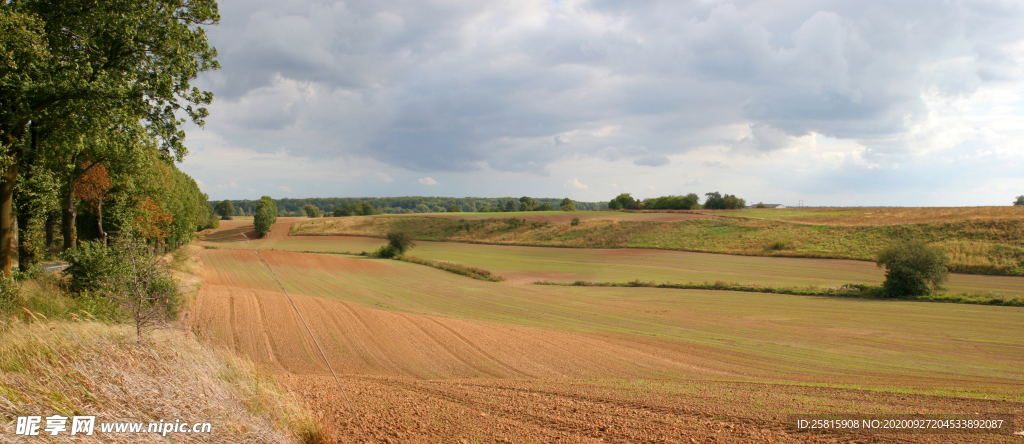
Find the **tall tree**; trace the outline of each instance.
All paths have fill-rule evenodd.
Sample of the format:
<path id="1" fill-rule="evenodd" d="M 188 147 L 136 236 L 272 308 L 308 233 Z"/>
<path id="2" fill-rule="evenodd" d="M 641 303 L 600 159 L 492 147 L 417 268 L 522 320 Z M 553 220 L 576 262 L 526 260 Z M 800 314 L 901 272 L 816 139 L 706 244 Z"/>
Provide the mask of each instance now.
<path id="1" fill-rule="evenodd" d="M 268 196 L 263 196 L 257 203 L 254 215 L 254 225 L 257 232 L 260 237 L 265 237 L 269 232 L 272 226 L 276 222 L 277 214 L 277 207 L 273 199 Z"/>
<path id="2" fill-rule="evenodd" d="M 208 43 L 202 26 L 216 23 L 219 19 L 216 2 L 211 0 L 21 0 L 0 3 L 0 105 L 0 267 L 9 277 L 11 266 L 12 215 L 11 208 L 14 188 L 19 174 L 18 163 L 32 145 L 25 143 L 27 128 L 50 109 L 77 102 L 103 102 L 100 112 L 77 117 L 99 117 L 115 109 L 145 122 L 149 133 L 161 140 L 160 149 L 179 162 L 186 152 L 179 111 L 201 126 L 208 111 L 202 106 L 211 103 L 212 94 L 193 88 L 189 83 L 202 71 L 217 68 L 216 51 Z"/>
<path id="3" fill-rule="evenodd" d="M 234 208 L 230 200 L 224 200 L 216 205 L 216 211 L 223 219 L 227 219 L 235 213 Z"/>

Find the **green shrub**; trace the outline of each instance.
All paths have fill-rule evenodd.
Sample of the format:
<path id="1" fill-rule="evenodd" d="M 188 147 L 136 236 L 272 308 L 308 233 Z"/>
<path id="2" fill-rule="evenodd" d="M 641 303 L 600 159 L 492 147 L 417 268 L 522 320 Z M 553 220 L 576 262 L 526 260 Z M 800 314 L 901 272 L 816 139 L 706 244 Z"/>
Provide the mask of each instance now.
<path id="1" fill-rule="evenodd" d="M 390 245 L 384 245 L 374 252 L 373 254 L 378 257 L 383 258 L 393 258 L 399 255 L 400 251 L 396 248 Z"/>
<path id="2" fill-rule="evenodd" d="M 387 237 L 389 242 L 388 246 L 395 250 L 396 254 L 403 254 L 415 246 L 412 235 L 408 232 L 403 230 L 388 232 Z"/>
<path id="3" fill-rule="evenodd" d="M 62 254 L 62 258 L 70 264 L 63 272 L 68 278 L 67 287 L 71 293 L 79 294 L 99 291 L 103 283 L 104 276 L 111 273 L 118 268 L 118 259 L 112 248 L 105 247 L 100 241 L 85 241 L 80 243 L 78 247 L 67 251 Z"/>
<path id="4" fill-rule="evenodd" d="M 268 196 L 263 196 L 257 203 L 254 215 L 254 225 L 259 236 L 264 237 L 269 233 L 272 226 L 276 221 L 278 211 L 275 202 Z"/>
<path id="5" fill-rule="evenodd" d="M 581 223 L 579 218 L 578 217 L 574 217 L 571 221 L 570 225 L 573 226 L 577 226 Z"/>
<path id="6" fill-rule="evenodd" d="M 886 278 L 882 288 L 883 296 L 896 298 L 928 295 L 937 290 L 941 289 L 940 285 L 948 278 L 949 273 L 948 269 L 949 259 L 942 250 L 932 247 L 921 241 L 906 241 L 892 244 L 878 255 L 877 266 L 886 268 Z"/>
<path id="7" fill-rule="evenodd" d="M 4 313 L 9 312 L 20 303 L 20 299 L 21 283 L 12 278 L 0 275 L 0 312 Z"/>

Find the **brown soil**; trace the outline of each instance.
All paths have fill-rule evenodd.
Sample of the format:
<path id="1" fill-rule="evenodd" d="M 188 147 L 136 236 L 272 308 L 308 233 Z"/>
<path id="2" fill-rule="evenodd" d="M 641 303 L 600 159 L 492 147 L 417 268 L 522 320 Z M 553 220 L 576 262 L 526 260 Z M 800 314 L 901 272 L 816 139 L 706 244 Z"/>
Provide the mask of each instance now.
<path id="1" fill-rule="evenodd" d="M 212 340 L 248 356 L 301 397 L 327 427 L 333 442 L 468 442 L 583 442 L 662 443 L 819 442 L 823 443 L 916 442 L 1006 442 L 1012 437 L 938 434 L 888 435 L 813 435 L 792 431 L 783 412 L 802 411 L 807 402 L 817 411 L 862 412 L 889 411 L 931 413 L 1024 412 L 1024 404 L 760 383 L 722 382 L 748 379 L 718 362 L 698 346 L 662 346 L 656 339 L 550 330 L 375 309 L 350 302 L 291 294 L 294 307 L 272 282 L 248 283 L 225 280 L 207 263 L 205 284 L 196 303 L 196 326 Z M 264 259 L 274 267 L 304 267 L 373 273 L 386 272 L 387 264 L 342 257 L 263 251 Z M 206 251 L 204 262 L 222 254 L 237 255 L 246 265 L 261 266 L 254 251 Z M 341 381 L 337 383 L 324 363 L 317 342 Z"/>

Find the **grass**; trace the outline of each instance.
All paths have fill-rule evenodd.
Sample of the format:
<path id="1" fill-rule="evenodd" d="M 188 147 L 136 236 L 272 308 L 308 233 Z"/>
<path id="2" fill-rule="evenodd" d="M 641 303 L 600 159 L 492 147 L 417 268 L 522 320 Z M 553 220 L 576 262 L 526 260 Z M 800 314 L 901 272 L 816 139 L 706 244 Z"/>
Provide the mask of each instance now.
<path id="1" fill-rule="evenodd" d="M 167 325 L 149 333 L 139 342 L 132 326 L 120 323 L 125 319 L 118 307 L 107 299 L 88 295 L 74 296 L 62 292 L 59 274 L 46 274 L 24 281 L 16 298 L 6 302 L 0 311 L 0 416 L 10 425 L 16 417 L 30 415 L 95 415 L 97 422 L 153 422 L 166 421 L 211 422 L 213 433 L 168 435 L 132 434 L 103 435 L 96 426 L 97 437 L 105 442 L 165 442 L 169 438 L 177 442 L 323 442 L 321 425 L 268 375 L 258 370 L 251 361 L 198 340 L 186 325 Z M 199 288 L 197 245 L 189 245 L 166 257 L 188 298 Z"/>
<path id="2" fill-rule="evenodd" d="M 848 223 L 816 224 L 768 219 L 768 210 L 750 210 L 715 212 L 718 218 L 673 221 L 589 219 L 574 227 L 567 223 L 527 221 L 519 226 L 509 223 L 510 217 L 487 213 L 490 217 L 463 220 L 420 216 L 397 216 L 325 219 L 299 223 L 292 227 L 292 235 L 343 235 L 380 237 L 392 230 L 406 230 L 420 240 L 510 245 L 585 248 L 646 248 L 756 256 L 804 257 L 873 260 L 877 252 L 894 241 L 916 239 L 940 246 L 951 259 L 950 271 L 959 273 L 1024 276 L 1024 224 L 1019 223 L 1024 214 L 1018 210 L 953 211 L 942 220 L 943 212 L 921 209 L 919 217 L 897 218 L 894 212 L 887 212 L 881 221 L 922 220 L 927 222 L 870 224 L 857 222 L 874 213 L 866 211 L 854 212 L 861 218 Z M 789 219 L 798 219 L 797 215 L 790 214 Z"/>
<path id="3" fill-rule="evenodd" d="M 947 387 L 952 380 L 966 389 L 1003 398 L 1017 392 L 1024 375 L 1018 363 L 1024 340 L 1018 333 L 1024 318 L 1024 308 L 955 304 L 923 304 L 906 301 L 877 300 L 727 291 L 688 290 L 669 288 L 644 288 L 508 285 L 466 279 L 431 268 L 395 261 L 378 261 L 389 269 L 370 273 L 276 265 L 275 272 L 291 293 L 337 299 L 394 311 L 624 338 L 700 355 L 708 365 L 745 375 L 745 380 L 835 384 L 858 384 L 865 387 L 902 386 L 924 389 Z M 249 279 L 235 274 L 258 272 L 246 263 L 230 264 L 236 258 L 209 262 L 229 279 Z M 228 255 L 228 251 L 208 250 L 204 256 Z"/>
<path id="4" fill-rule="evenodd" d="M 97 415 L 97 422 L 116 421 L 150 422 L 167 421 L 211 422 L 212 434 L 177 434 L 172 437 L 175 442 L 315 441 L 320 432 L 316 423 L 268 376 L 259 372 L 248 361 L 206 347 L 179 330 L 161 330 L 151 335 L 144 344 L 138 343 L 131 327 L 94 322 L 45 321 L 28 323 L 14 321 L 5 323 L 0 340 L 0 413 L 6 423 L 25 415 Z M 158 435 L 102 435 L 97 425 L 96 432 L 104 442 L 167 442 Z"/>
<path id="5" fill-rule="evenodd" d="M 881 285 L 885 273 L 872 262 L 762 256 L 744 256 L 647 249 L 579 249 L 420 241 L 407 256 L 430 260 L 452 262 L 487 270 L 512 282 L 529 283 L 541 280 L 566 283 L 578 281 L 623 282 L 635 280 L 665 282 L 736 282 L 741 284 L 777 287 L 838 287 L 848 283 Z M 387 241 L 376 238 L 341 236 L 290 236 L 282 239 L 254 241 L 252 245 L 224 243 L 213 244 L 230 248 L 253 248 L 301 252 L 334 253 L 374 251 Z M 946 285 L 950 293 L 1004 297 L 1024 296 L 1024 279 L 1014 277 L 954 274 Z"/>
<path id="6" fill-rule="evenodd" d="M 406 262 L 429 266 L 438 269 L 484 281 L 499 282 L 504 280 L 504 278 L 494 275 L 490 271 L 475 267 L 466 266 L 461 264 L 445 261 L 440 261 L 420 258 L 406 255 L 402 255 L 395 258 L 395 259 Z"/>
<path id="7" fill-rule="evenodd" d="M 850 297 L 872 299 L 885 299 L 881 294 L 881 287 L 858 284 L 847 284 L 837 288 L 833 287 L 829 288 L 810 287 L 802 288 L 788 287 L 780 288 L 776 287 L 723 282 L 719 281 L 712 283 L 656 283 L 652 281 L 644 281 L 635 280 L 628 282 L 596 282 L 576 281 L 572 283 L 560 283 L 544 281 L 540 281 L 533 283 L 539 285 L 551 285 L 597 287 L 634 287 L 713 290 L 812 296 Z M 896 299 L 916 301 L 958 303 L 1003 306 L 1024 307 L 1024 298 L 1018 297 L 1008 298 L 992 295 L 949 294 L 943 293 L 929 295 L 911 296 Z"/>

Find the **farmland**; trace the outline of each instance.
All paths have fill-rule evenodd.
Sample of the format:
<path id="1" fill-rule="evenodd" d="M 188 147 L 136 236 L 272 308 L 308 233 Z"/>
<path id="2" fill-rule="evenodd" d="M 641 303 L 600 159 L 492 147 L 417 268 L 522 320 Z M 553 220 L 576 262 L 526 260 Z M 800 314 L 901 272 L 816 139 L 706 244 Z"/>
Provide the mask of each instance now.
<path id="1" fill-rule="evenodd" d="M 671 213 L 572 212 L 582 220 L 577 227 L 564 222 L 530 221 L 518 225 L 507 221 L 520 217 L 515 213 L 490 213 L 465 216 L 467 220 L 429 216 L 409 216 L 334 218 L 300 222 L 293 227 L 292 235 L 344 235 L 378 237 L 391 230 L 406 230 L 422 240 L 511 245 L 586 248 L 643 248 L 753 256 L 802 257 L 872 260 L 878 251 L 893 242 L 905 239 L 919 239 L 942 248 L 951 259 L 951 271 L 963 273 L 1024 276 L 1024 210 L 1007 208 L 997 210 L 951 211 L 944 213 L 932 209 L 890 210 L 878 215 L 870 211 L 795 211 L 755 210 Z"/>
<path id="2" fill-rule="evenodd" d="M 410 255 L 426 259 L 447 261 L 488 270 L 514 283 L 595 281 L 600 282 L 654 281 L 658 283 L 722 282 L 780 287 L 836 287 L 851 283 L 880 284 L 884 277 L 883 271 L 870 262 L 847 260 L 727 255 L 650 249 L 576 249 L 420 241 Z M 288 251 L 336 253 L 356 253 L 373 251 L 385 243 L 383 239 L 354 236 L 288 236 L 289 226 L 307 219 L 282 219 L 270 237 L 253 243 L 257 248 Z M 951 293 L 992 294 L 1011 297 L 1024 295 L 1024 278 L 1017 277 L 953 274 L 946 286 Z M 251 248 L 239 234 L 243 227 L 225 230 L 208 238 L 208 245 L 224 248 Z"/>
<path id="3" fill-rule="evenodd" d="M 383 243 L 373 238 L 286 236 L 293 220 L 282 219 L 269 238 L 246 244 L 235 239 L 250 228 L 242 221 L 227 223 L 209 238 L 201 255 L 206 282 L 197 302 L 197 325 L 215 341 L 248 354 L 324 415 L 343 441 L 386 438 L 412 442 L 475 441 L 595 442 L 599 439 L 634 442 L 747 441 L 826 442 L 836 436 L 794 434 L 785 427 L 785 414 L 823 412 L 921 413 L 981 411 L 1024 414 L 1021 326 L 1024 308 L 646 288 L 554 287 L 478 281 L 416 264 L 360 257 L 268 250 L 364 251 Z M 689 268 L 695 280 L 719 272 L 727 279 L 764 265 L 731 262 L 727 259 L 786 262 L 763 269 L 762 278 L 792 284 L 821 285 L 858 276 L 879 279 L 879 270 L 864 262 L 712 255 L 671 251 L 581 250 L 423 242 L 413 251 L 425 257 L 483 265 L 508 274 L 549 270 L 570 275 L 592 273 L 624 278 L 636 274 L 670 277 Z M 1002 437 L 946 436 L 935 442 L 1002 442 Z M 313 334 L 314 343 L 279 288 L 286 287 Z M 343 385 L 336 386 L 315 345 L 319 343 Z M 906 442 L 930 441 L 929 435 L 904 435 Z M 1020 279 L 972 275 L 981 279 Z"/>

